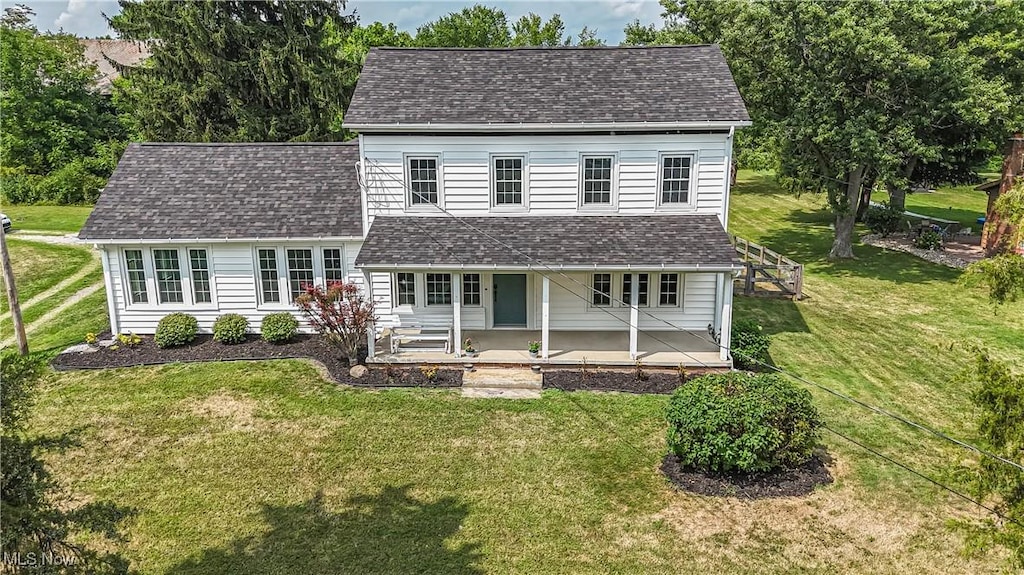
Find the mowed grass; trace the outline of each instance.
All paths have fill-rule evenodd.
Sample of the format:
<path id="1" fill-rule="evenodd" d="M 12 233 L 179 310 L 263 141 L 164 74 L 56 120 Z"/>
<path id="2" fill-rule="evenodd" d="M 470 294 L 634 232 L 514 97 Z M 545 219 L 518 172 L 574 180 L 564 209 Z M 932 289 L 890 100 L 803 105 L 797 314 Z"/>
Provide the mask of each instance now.
<path id="1" fill-rule="evenodd" d="M 73 275 L 87 265 L 92 264 L 93 256 L 89 248 L 76 246 L 56 245 L 18 239 L 14 236 L 8 236 L 7 241 L 18 292 L 18 300 L 23 304 L 38 294 L 58 284 L 64 279 Z M 0 314 L 9 313 L 6 288 L 0 296 Z"/>
<path id="2" fill-rule="evenodd" d="M 693 496 L 670 489 L 657 468 L 665 451 L 663 414 L 667 397 L 547 392 L 538 401 L 468 400 L 448 391 L 361 391 L 327 384 L 311 366 L 295 361 L 190 365 L 51 374 L 42 387 L 32 425 L 49 433 L 81 429 L 82 446 L 49 459 L 72 495 L 83 500 L 108 499 L 135 509 L 123 550 L 141 573 L 730 573 L 997 573 L 1006 571 L 1003 551 L 965 557 L 962 533 L 948 527 L 951 519 L 981 517 L 981 511 L 827 432 L 823 441 L 837 482 L 807 497 L 757 501 Z M 774 362 L 811 380 L 973 441 L 975 415 L 967 398 L 971 388 L 953 377 L 970 359 L 966 344 L 980 344 L 1020 368 L 1024 304 L 994 308 L 981 291 L 958 286 L 957 272 L 910 256 L 857 245 L 858 261 L 833 263 L 825 258 L 832 237 L 820 197 L 783 194 L 768 175 L 742 172 L 733 200 L 730 229 L 806 263 L 805 301 L 737 298 L 737 316 L 757 317 L 774 337 Z M 829 426 L 959 489 L 954 466 L 972 460 L 970 453 L 812 388 Z M 36 350 L 74 343 L 106 319 L 102 291 L 70 309 L 48 328 Z"/>
<path id="3" fill-rule="evenodd" d="M 933 192 L 918 192 L 907 195 L 905 201 L 906 210 L 927 216 L 960 222 L 963 226 L 972 228 L 976 233 L 980 233 L 981 226 L 977 225 L 977 218 L 985 216 L 987 208 L 987 201 L 988 197 L 986 193 L 975 189 L 975 185 L 945 187 L 937 189 Z M 888 200 L 888 194 L 882 190 L 872 195 L 872 199 L 879 202 Z"/>
<path id="4" fill-rule="evenodd" d="M 92 210 L 92 206 L 55 206 L 33 205 L 9 205 L 0 206 L 0 211 L 10 217 L 15 231 L 35 231 L 55 233 L 76 233 L 81 229 Z"/>

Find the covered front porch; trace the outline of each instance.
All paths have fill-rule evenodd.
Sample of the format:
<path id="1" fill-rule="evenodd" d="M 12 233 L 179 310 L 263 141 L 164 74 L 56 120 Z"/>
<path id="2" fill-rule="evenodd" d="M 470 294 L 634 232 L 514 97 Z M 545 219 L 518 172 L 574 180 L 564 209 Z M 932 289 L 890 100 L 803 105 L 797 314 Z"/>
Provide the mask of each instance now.
<path id="1" fill-rule="evenodd" d="M 640 332 L 637 336 L 636 360 L 630 357 L 630 333 L 626 331 L 575 331 L 553 330 L 549 332 L 548 359 L 530 356 L 527 348 L 530 341 L 541 341 L 542 332 L 538 330 L 500 329 L 496 330 L 463 330 L 462 337 L 471 339 L 478 352 L 473 358 L 463 354 L 447 353 L 435 347 L 421 348 L 402 346 L 397 353 L 392 353 L 388 334 L 375 344 L 376 353 L 367 360 L 371 363 L 438 363 L 574 365 L 615 366 L 633 366 L 638 359 L 644 366 L 659 367 L 731 367 L 731 360 L 722 359 L 719 347 L 710 341 L 707 333 L 671 331 L 657 332 Z"/>

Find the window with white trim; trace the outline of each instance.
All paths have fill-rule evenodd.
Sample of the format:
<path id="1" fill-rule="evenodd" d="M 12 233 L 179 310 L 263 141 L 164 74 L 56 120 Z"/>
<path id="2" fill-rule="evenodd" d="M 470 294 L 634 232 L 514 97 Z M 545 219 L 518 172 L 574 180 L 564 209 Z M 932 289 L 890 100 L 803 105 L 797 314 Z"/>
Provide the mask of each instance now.
<path id="1" fill-rule="evenodd" d="M 610 273 L 594 273 L 592 280 L 592 294 L 591 303 L 595 306 L 607 306 L 611 305 L 612 277 Z"/>
<path id="2" fill-rule="evenodd" d="M 311 249 L 293 249 L 291 248 L 286 250 L 286 259 L 288 270 L 289 285 L 291 300 L 293 301 L 300 295 L 305 292 L 305 288 L 314 284 L 313 258 Z"/>
<path id="3" fill-rule="evenodd" d="M 678 273 L 661 273 L 659 281 L 659 306 L 679 306 L 680 279 Z"/>
<path id="4" fill-rule="evenodd" d="M 134 304 L 148 303 L 147 283 L 146 278 L 143 254 L 142 250 L 136 249 L 124 250 L 125 262 L 129 287 L 130 301 Z"/>
<path id="5" fill-rule="evenodd" d="M 188 250 L 189 256 L 193 295 L 193 303 L 212 303 L 212 293 L 210 281 L 208 256 L 206 249 L 191 248 Z"/>
<path id="6" fill-rule="evenodd" d="M 452 278 L 451 274 L 445 273 L 426 273 L 426 301 L 427 305 L 452 305 Z"/>
<path id="7" fill-rule="evenodd" d="M 481 304 L 481 277 L 479 273 L 463 274 L 463 305 L 474 306 Z"/>
<path id="8" fill-rule="evenodd" d="M 395 299 L 398 305 L 415 305 L 415 273 L 398 272 L 395 277 Z"/>
<path id="9" fill-rule="evenodd" d="M 343 257 L 341 248 L 326 248 L 323 250 L 324 272 L 324 281 L 328 284 L 335 282 L 340 282 L 344 281 Z"/>
<path id="10" fill-rule="evenodd" d="M 277 259 L 277 251 L 273 248 L 261 248 L 257 250 L 260 275 L 260 285 L 263 303 L 280 303 L 280 290 Z"/>
<path id="11" fill-rule="evenodd" d="M 583 156 L 582 201 L 584 206 L 612 206 L 613 156 Z"/>
<path id="12" fill-rule="evenodd" d="M 494 206 L 524 206 L 524 157 L 493 157 L 492 162 L 492 177 L 494 193 Z"/>
<path id="13" fill-rule="evenodd" d="M 153 249 L 154 268 L 159 299 L 159 303 L 184 303 L 184 298 L 178 249 Z"/>
<path id="14" fill-rule="evenodd" d="M 439 201 L 438 157 L 409 157 L 407 161 L 408 178 L 410 193 L 409 205 L 437 205 Z"/>
<path id="15" fill-rule="evenodd" d="M 693 157 L 689 155 L 677 155 L 663 155 L 661 159 L 660 188 L 660 204 L 665 205 L 685 205 L 690 203 L 691 197 L 691 172 Z"/>
<path id="16" fill-rule="evenodd" d="M 633 274 L 623 274 L 622 283 L 622 300 L 625 305 L 631 305 L 632 291 L 632 285 L 633 277 L 638 277 L 638 306 L 647 306 L 649 301 L 649 274 L 645 273 Z"/>

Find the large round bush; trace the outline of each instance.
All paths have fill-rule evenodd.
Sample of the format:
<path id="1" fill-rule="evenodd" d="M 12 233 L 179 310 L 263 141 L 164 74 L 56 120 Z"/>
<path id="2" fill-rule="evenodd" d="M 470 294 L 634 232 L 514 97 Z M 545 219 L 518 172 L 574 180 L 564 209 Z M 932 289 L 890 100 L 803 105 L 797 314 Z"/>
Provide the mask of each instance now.
<path id="1" fill-rule="evenodd" d="M 194 316 L 178 312 L 167 315 L 159 321 L 155 334 L 154 339 L 158 346 L 163 348 L 181 346 L 193 342 L 198 332 L 198 322 Z"/>
<path id="2" fill-rule="evenodd" d="M 264 340 L 271 343 L 284 343 L 290 340 L 296 335 L 298 327 L 298 322 L 294 316 L 287 312 L 281 312 L 268 315 L 263 318 L 261 325 L 261 333 Z"/>
<path id="3" fill-rule="evenodd" d="M 817 443 L 822 422 L 808 392 L 773 374 L 754 374 L 733 372 L 725 374 L 710 374 L 695 378 L 673 392 L 668 409 L 668 446 L 678 457 L 683 466 L 703 471 L 740 472 L 757 472 L 798 466 L 810 458 Z"/>
<path id="4" fill-rule="evenodd" d="M 238 314 L 231 313 L 220 316 L 214 323 L 213 328 L 213 339 L 221 343 L 228 344 L 235 344 L 244 342 L 246 334 L 248 330 L 248 319 Z"/>
<path id="5" fill-rule="evenodd" d="M 900 230 L 900 227 L 903 221 L 903 211 L 893 206 L 887 202 L 883 202 L 879 205 L 873 205 L 868 208 L 864 215 L 864 223 L 872 232 L 884 236 L 888 236 Z"/>
<path id="6" fill-rule="evenodd" d="M 732 326 L 731 349 L 735 366 L 740 369 L 757 370 L 769 362 L 770 358 L 769 354 L 770 336 L 764 333 L 762 326 L 752 319 L 735 320 Z"/>

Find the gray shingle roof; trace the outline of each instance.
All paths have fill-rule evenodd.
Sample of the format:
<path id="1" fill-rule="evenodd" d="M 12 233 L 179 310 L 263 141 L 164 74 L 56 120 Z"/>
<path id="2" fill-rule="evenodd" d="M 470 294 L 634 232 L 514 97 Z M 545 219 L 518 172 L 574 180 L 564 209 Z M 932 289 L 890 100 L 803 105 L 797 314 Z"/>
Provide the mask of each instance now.
<path id="1" fill-rule="evenodd" d="M 356 265 L 370 267 L 407 266 L 499 266 L 522 267 L 538 262 L 553 266 L 608 266 L 688 267 L 692 266 L 729 267 L 739 263 L 728 236 L 716 216 L 700 214 L 683 215 L 611 216 L 579 216 L 465 217 L 458 220 L 448 217 L 376 216 L 356 261 Z M 507 244 L 502 246 L 488 235 Z"/>
<path id="2" fill-rule="evenodd" d="M 82 239 L 216 239 L 362 236 L 361 202 L 355 165 L 358 160 L 358 144 L 343 143 L 166 144 L 150 143 L 129 145 L 79 235 Z"/>
<path id="3" fill-rule="evenodd" d="M 691 46 L 639 47 L 466 49 L 421 49 L 375 48 L 369 52 L 344 122 L 349 125 L 451 123 L 461 124 L 655 122 L 744 122 L 750 119 L 719 46 L 695 45 Z"/>

